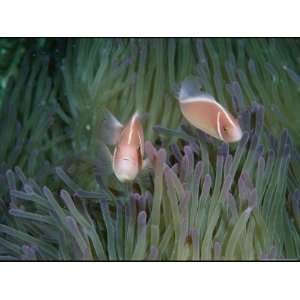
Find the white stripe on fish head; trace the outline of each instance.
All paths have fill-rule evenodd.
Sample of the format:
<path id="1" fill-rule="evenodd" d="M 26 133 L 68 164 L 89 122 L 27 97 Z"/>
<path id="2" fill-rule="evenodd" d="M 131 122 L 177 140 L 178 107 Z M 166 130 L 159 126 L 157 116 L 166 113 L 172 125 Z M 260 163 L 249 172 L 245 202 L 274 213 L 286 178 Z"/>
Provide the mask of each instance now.
<path id="1" fill-rule="evenodd" d="M 220 111 L 218 111 L 217 118 L 217 129 L 220 139 L 224 141 L 224 138 L 221 131 L 220 116 L 221 112 L 220 114 Z"/>

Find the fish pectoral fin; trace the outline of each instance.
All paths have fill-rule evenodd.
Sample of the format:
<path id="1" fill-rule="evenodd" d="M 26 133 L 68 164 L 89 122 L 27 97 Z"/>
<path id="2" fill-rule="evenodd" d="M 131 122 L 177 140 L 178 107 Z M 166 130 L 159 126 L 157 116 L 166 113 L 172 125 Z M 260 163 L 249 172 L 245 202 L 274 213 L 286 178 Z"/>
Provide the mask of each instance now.
<path id="1" fill-rule="evenodd" d="M 137 181 L 143 188 L 143 189 L 147 190 L 151 189 L 152 184 L 152 180 L 150 174 L 151 174 L 152 166 L 150 161 L 147 157 L 147 159 L 144 159 L 142 163 L 142 166 L 139 173 L 138 172 Z"/>
<path id="2" fill-rule="evenodd" d="M 139 173 L 140 176 L 144 176 L 144 175 L 149 173 L 153 167 L 149 158 L 147 158 L 143 160 L 142 163 Z"/>
<path id="3" fill-rule="evenodd" d="M 142 165 L 142 169 L 141 167 L 142 170 L 147 169 L 152 167 L 151 163 L 149 158 L 147 158 L 143 160 Z"/>
<path id="4" fill-rule="evenodd" d="M 104 110 L 103 116 L 100 122 L 100 137 L 103 142 L 107 144 L 114 145 L 116 144 L 120 137 L 122 131 L 124 127 L 108 110 Z"/>
<path id="5" fill-rule="evenodd" d="M 95 168 L 96 174 L 103 178 L 106 178 L 113 173 L 112 162 L 113 161 L 111 152 L 110 151 L 106 145 L 104 143 L 100 142 L 98 147 L 97 156 L 98 157 L 95 162 Z"/>

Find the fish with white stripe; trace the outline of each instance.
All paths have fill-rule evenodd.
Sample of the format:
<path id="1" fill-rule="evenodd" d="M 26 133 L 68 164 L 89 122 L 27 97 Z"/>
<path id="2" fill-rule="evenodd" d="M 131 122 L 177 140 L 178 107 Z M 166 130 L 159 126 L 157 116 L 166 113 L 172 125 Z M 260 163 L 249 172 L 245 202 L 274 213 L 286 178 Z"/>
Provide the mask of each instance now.
<path id="1" fill-rule="evenodd" d="M 197 84 L 196 80 L 190 79 L 186 79 L 181 85 L 178 97 L 181 111 L 184 117 L 194 126 L 210 135 L 227 143 L 237 142 L 241 139 L 243 134 L 240 126 L 238 120 L 234 117 L 219 103 L 211 95 L 201 92 Z"/>
<path id="2" fill-rule="evenodd" d="M 121 182 L 125 182 L 134 180 L 138 174 L 140 170 L 144 167 L 145 163 L 143 159 L 144 155 L 144 137 L 142 124 L 140 115 L 136 112 L 128 122 L 123 126 L 110 112 L 106 112 L 106 118 L 104 123 L 102 126 L 102 131 L 106 134 L 102 134 L 102 138 L 109 144 L 115 145 L 115 147 L 112 158 L 112 167 L 116 176 Z"/>

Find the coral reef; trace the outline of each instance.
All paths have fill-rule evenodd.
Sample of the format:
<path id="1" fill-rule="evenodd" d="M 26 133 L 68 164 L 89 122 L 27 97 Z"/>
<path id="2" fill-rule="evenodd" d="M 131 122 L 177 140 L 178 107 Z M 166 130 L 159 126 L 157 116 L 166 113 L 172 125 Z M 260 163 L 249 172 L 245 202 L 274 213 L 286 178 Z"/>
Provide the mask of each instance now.
<path id="1" fill-rule="evenodd" d="M 299 65 L 300 45 L 297 39 L 69 39 L 60 41 L 45 41 L 40 51 L 41 41 L 24 52 L 22 63 L 12 62 L 17 70 L 6 83 L 0 114 L 0 260 L 247 260 L 300 259 L 300 194 L 299 111 Z M 133 183 L 121 184 L 110 171 L 109 160 L 99 136 L 100 125 L 104 109 L 108 109 L 122 121 L 126 121 L 136 110 L 147 114 L 145 125 L 145 152 L 151 163 Z M 188 125 L 181 116 L 175 97 L 179 82 L 189 75 L 198 76 L 203 90 L 212 94 L 226 107 L 239 117 L 244 134 L 239 143 L 227 145 Z"/>

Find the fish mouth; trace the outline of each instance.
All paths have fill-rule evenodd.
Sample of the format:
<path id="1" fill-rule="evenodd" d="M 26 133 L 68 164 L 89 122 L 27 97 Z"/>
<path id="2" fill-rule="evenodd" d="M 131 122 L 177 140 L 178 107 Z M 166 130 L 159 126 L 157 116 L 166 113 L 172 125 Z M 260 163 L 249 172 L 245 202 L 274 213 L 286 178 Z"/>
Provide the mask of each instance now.
<path id="1" fill-rule="evenodd" d="M 117 163 L 114 169 L 115 174 L 119 181 L 124 182 L 126 182 L 134 180 L 137 174 L 136 165 L 135 166 L 134 161 L 130 156 L 126 156 L 117 162 Z"/>
<path id="2" fill-rule="evenodd" d="M 133 180 L 134 180 L 135 177 L 131 176 L 124 174 L 120 175 L 117 175 L 117 177 L 120 181 L 124 183 L 129 182 Z"/>
<path id="3" fill-rule="evenodd" d="M 243 132 L 241 128 L 239 127 L 234 131 L 234 135 L 231 141 L 233 142 L 237 142 L 240 141 L 243 135 Z"/>

